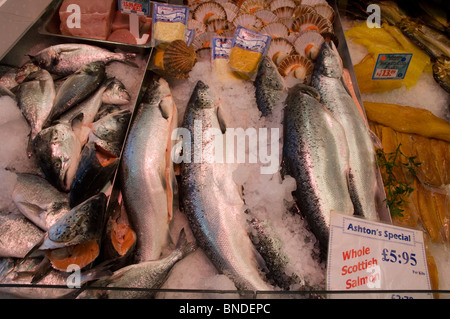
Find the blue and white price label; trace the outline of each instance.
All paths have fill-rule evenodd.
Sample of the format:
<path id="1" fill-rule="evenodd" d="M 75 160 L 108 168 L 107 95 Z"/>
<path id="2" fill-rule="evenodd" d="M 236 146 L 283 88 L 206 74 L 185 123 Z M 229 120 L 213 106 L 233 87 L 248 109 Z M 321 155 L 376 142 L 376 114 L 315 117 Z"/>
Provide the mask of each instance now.
<path id="1" fill-rule="evenodd" d="M 336 213 L 332 213 L 330 221 L 330 237 L 327 270 L 327 290 L 338 290 L 350 293 L 331 295 L 331 297 L 346 298 L 399 298 L 399 295 L 403 299 L 432 298 L 432 294 L 425 291 L 431 290 L 423 237 L 423 232 L 411 229 L 375 222 L 360 218 Z M 350 292 L 359 290 L 373 290 L 374 293 L 354 294 Z M 403 293 L 397 292 L 407 290 L 420 290 L 425 292 Z M 376 290 L 392 290 L 392 293 L 376 293 Z"/>
<path id="2" fill-rule="evenodd" d="M 119 10 L 123 12 L 124 13 L 136 13 L 139 15 L 144 15 L 149 16 L 150 14 L 150 0 L 118 0 Z"/>
<path id="3" fill-rule="evenodd" d="M 410 62 L 412 58 L 412 53 L 396 53 L 394 54 L 379 54 L 377 60 L 374 71 L 372 77 L 373 80 L 392 79 L 404 79 Z"/>

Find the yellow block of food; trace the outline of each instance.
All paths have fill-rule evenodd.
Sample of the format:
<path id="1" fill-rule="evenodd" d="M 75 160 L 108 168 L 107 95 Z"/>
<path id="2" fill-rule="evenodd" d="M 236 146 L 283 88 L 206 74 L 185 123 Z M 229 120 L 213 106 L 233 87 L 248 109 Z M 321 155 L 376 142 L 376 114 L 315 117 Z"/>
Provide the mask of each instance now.
<path id="1" fill-rule="evenodd" d="M 231 68 L 235 71 L 245 73 L 255 73 L 262 58 L 262 54 L 258 52 L 243 49 L 235 46 L 231 48 L 229 58 L 229 64 Z"/>

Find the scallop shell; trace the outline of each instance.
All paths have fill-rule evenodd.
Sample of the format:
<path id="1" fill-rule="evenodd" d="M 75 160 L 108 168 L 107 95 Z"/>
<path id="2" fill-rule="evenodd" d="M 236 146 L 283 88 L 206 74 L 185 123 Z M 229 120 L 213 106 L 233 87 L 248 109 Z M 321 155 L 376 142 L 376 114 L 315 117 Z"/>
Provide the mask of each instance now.
<path id="1" fill-rule="evenodd" d="M 269 7 L 271 11 L 275 11 L 277 9 L 281 7 L 290 7 L 295 8 L 296 6 L 296 5 L 295 1 L 291 0 L 274 0 L 270 3 Z"/>
<path id="2" fill-rule="evenodd" d="M 296 20 L 293 18 L 281 18 L 283 19 L 278 20 L 282 23 L 287 27 L 288 27 L 289 30 L 292 30 L 293 22 Z"/>
<path id="3" fill-rule="evenodd" d="M 264 25 L 263 21 L 255 15 L 253 14 L 244 13 L 239 15 L 233 20 L 233 24 L 237 27 L 239 25 L 243 26 L 244 27 L 255 31 L 259 31 Z"/>
<path id="4" fill-rule="evenodd" d="M 286 18 L 293 18 L 294 8 L 285 6 L 287 7 L 280 7 L 274 10 L 273 13 L 278 16 L 277 17 L 281 19 Z"/>
<path id="5" fill-rule="evenodd" d="M 266 9 L 267 5 L 266 7 L 267 2 L 263 0 L 246 0 L 241 4 L 240 8 L 240 12 L 245 13 L 253 13 L 258 10 L 265 9 Z"/>
<path id="6" fill-rule="evenodd" d="M 316 12 L 328 20 L 332 23 L 334 22 L 335 15 L 335 11 L 334 10 L 330 5 L 326 4 L 318 4 L 313 7 Z"/>
<path id="7" fill-rule="evenodd" d="M 272 37 L 287 37 L 289 34 L 289 29 L 283 23 L 279 22 L 274 22 L 266 25 L 261 28 L 260 32 L 268 35 Z"/>
<path id="8" fill-rule="evenodd" d="M 314 61 L 317 57 L 319 52 L 322 45 L 325 41 L 322 35 L 316 31 L 312 30 L 305 30 L 300 33 L 294 42 L 294 46 L 298 54 L 303 56 Z"/>
<path id="9" fill-rule="evenodd" d="M 294 13 L 293 14 L 295 18 L 299 17 L 306 14 L 313 13 L 313 14 L 316 13 L 316 12 L 312 6 L 306 5 L 299 5 L 294 9 Z"/>
<path id="10" fill-rule="evenodd" d="M 315 14 L 309 13 L 311 14 L 306 14 L 296 18 L 292 26 L 292 31 L 296 32 L 300 32 L 306 30 L 315 30 L 320 33 L 327 32 L 333 32 L 333 27 L 330 21 L 324 18 L 320 15 L 316 13 Z"/>
<path id="11" fill-rule="evenodd" d="M 322 4 L 327 4 L 329 3 L 325 0 L 302 0 L 301 3 L 303 5 L 308 5 L 314 7 L 315 5 Z"/>
<path id="12" fill-rule="evenodd" d="M 189 19 L 187 25 L 188 29 L 194 29 L 195 31 L 195 36 L 197 36 L 200 34 L 205 32 L 206 30 L 205 25 L 201 22 L 194 19 Z"/>
<path id="13" fill-rule="evenodd" d="M 294 54 L 296 55 L 290 55 L 283 59 L 278 67 L 278 70 L 281 75 L 285 77 L 292 75 L 296 78 L 304 82 L 306 82 L 309 76 L 311 76 L 314 67 L 312 62 L 304 57 L 300 55 Z"/>
<path id="14" fill-rule="evenodd" d="M 288 40 L 285 38 L 274 38 L 273 40 L 272 38 L 270 45 L 268 49 L 267 54 L 277 66 L 279 64 L 283 58 L 289 55 L 291 55 L 295 53 L 295 48 L 293 44 Z"/>
<path id="15" fill-rule="evenodd" d="M 213 37 L 218 35 L 214 32 L 205 32 L 193 38 L 192 45 L 195 51 L 202 48 L 209 47 L 211 46 L 211 42 Z"/>
<path id="16" fill-rule="evenodd" d="M 222 5 L 226 12 L 228 21 L 232 22 L 235 17 L 239 14 L 239 7 L 235 4 L 231 2 L 225 2 L 227 3 L 223 3 Z"/>
<path id="17" fill-rule="evenodd" d="M 218 3 L 211 1 L 207 1 L 209 2 L 204 2 L 200 4 L 194 9 L 193 13 L 193 17 L 194 19 L 199 21 L 205 23 L 205 24 L 212 20 L 217 19 L 226 19 L 227 17 L 226 12 L 222 5 Z"/>
<path id="18" fill-rule="evenodd" d="M 188 73 L 191 71 L 197 60 L 195 51 L 194 51 L 193 47 L 189 47 L 183 40 L 176 40 L 167 45 L 165 50 L 163 58 L 164 69 L 167 74 L 174 77 L 178 78 L 183 79 L 187 78 Z"/>
<path id="19" fill-rule="evenodd" d="M 254 16 L 255 15 L 261 19 L 264 23 L 265 24 L 276 22 L 279 20 L 278 16 L 273 13 L 272 11 L 266 9 L 262 9 L 254 12 Z"/>
<path id="20" fill-rule="evenodd" d="M 211 21 L 206 24 L 206 31 L 209 32 L 214 32 L 218 34 L 222 34 L 224 31 L 231 30 L 229 29 L 234 30 L 235 26 L 230 22 L 226 19 L 216 19 Z"/>

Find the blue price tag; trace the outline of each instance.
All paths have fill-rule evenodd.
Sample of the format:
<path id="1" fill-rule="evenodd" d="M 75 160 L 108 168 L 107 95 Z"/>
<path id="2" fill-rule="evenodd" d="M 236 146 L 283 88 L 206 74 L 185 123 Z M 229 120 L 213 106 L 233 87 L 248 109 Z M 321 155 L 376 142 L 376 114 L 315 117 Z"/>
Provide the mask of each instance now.
<path id="1" fill-rule="evenodd" d="M 140 15 L 144 15 L 149 16 L 150 14 L 150 0 L 118 0 L 119 10 L 125 13 L 136 13 Z"/>
<path id="2" fill-rule="evenodd" d="M 373 74 L 372 78 L 373 80 L 392 79 L 404 79 L 410 62 L 412 57 L 412 53 L 396 53 L 394 54 L 379 54 L 377 60 Z"/>

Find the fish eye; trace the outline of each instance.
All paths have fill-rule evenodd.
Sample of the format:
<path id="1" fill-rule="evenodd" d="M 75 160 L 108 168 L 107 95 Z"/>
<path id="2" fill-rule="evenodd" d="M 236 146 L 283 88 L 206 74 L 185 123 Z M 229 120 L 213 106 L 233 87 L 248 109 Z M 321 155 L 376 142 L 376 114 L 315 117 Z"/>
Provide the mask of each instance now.
<path id="1" fill-rule="evenodd" d="M 54 162 L 53 165 L 54 168 L 57 169 L 61 168 L 61 164 L 58 160 L 58 162 Z"/>

